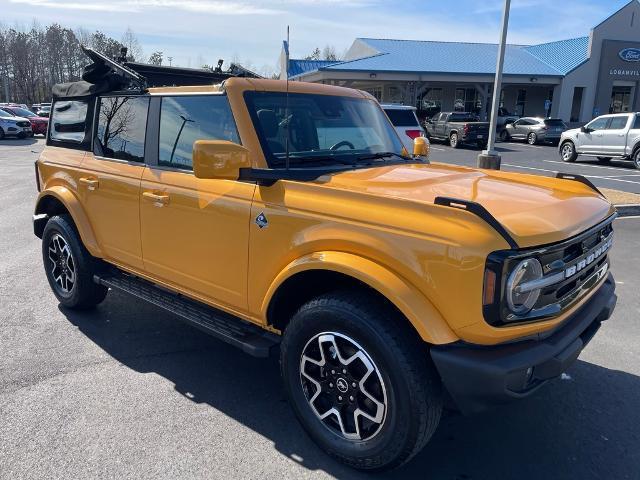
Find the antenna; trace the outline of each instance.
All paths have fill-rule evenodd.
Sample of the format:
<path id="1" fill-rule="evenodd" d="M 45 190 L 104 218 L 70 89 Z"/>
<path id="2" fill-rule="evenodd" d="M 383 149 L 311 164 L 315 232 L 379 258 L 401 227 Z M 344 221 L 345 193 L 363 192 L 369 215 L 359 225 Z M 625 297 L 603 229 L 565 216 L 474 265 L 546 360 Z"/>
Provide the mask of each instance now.
<path id="1" fill-rule="evenodd" d="M 285 151 L 285 166 L 286 170 L 289 170 L 289 146 L 290 128 L 289 105 L 289 58 L 290 44 L 289 25 L 287 25 L 287 39 L 286 62 L 285 68 L 286 70 L 286 83 L 285 106 L 285 122 L 286 128 Z"/>

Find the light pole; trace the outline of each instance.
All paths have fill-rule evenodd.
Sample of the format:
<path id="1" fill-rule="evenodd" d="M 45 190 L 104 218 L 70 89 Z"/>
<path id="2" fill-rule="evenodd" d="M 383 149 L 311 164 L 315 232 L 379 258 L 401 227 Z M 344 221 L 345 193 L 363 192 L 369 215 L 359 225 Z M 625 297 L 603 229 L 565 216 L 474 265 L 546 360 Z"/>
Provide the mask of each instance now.
<path id="1" fill-rule="evenodd" d="M 496 70 L 492 100 L 492 105 L 487 149 L 478 155 L 477 163 L 479 168 L 500 169 L 501 157 L 494 148 L 496 135 L 498 111 L 500 105 L 500 101 L 502 86 L 502 76 L 508 26 L 510 7 L 510 0 L 505 0 L 500 38 L 500 42 L 498 46 L 498 53 Z"/>

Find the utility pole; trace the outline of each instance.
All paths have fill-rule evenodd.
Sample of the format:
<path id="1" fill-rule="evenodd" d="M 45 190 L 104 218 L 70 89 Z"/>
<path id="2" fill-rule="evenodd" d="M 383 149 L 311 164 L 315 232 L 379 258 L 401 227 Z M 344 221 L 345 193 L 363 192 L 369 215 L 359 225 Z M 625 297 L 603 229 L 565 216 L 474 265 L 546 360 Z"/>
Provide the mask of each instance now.
<path id="1" fill-rule="evenodd" d="M 9 84 L 8 67 L 5 72 L 5 75 L 3 75 L 4 91 L 5 102 L 10 103 L 9 92 Z"/>
<path id="2" fill-rule="evenodd" d="M 172 66 L 172 63 L 173 57 L 169 56 L 167 58 L 169 62 L 170 66 Z"/>
<path id="3" fill-rule="evenodd" d="M 498 46 L 498 53 L 496 70 L 492 100 L 492 105 L 487 149 L 477 156 L 477 164 L 479 168 L 500 169 L 501 157 L 494 148 L 495 144 L 498 112 L 500 104 L 500 100 L 502 87 L 502 77 L 507 34 L 510 8 L 510 0 L 505 0 L 500 37 L 500 42 Z"/>

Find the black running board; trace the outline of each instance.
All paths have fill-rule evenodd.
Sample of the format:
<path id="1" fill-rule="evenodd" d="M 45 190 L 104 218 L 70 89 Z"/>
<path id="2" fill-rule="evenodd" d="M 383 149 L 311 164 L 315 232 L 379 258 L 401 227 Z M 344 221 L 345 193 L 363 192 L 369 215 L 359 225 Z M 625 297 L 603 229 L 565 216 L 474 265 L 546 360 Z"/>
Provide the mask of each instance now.
<path id="1" fill-rule="evenodd" d="M 272 348 L 280 342 L 280 337 L 257 326 L 227 313 L 188 298 L 180 294 L 168 291 L 144 279 L 118 271 L 119 272 L 95 275 L 94 281 L 109 288 L 127 293 L 166 310 L 174 314 L 187 323 L 239 348 L 250 355 L 257 357 L 268 357 Z"/>

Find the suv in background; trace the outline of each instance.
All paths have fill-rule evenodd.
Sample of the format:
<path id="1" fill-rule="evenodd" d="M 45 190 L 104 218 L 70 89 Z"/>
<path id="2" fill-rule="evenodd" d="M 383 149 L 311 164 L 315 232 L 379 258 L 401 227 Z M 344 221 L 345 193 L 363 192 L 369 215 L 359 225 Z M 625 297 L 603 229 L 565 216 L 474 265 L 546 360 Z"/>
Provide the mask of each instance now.
<path id="1" fill-rule="evenodd" d="M 113 289 L 164 308 L 189 323 L 260 358 L 278 352 L 285 392 L 296 416 L 314 441 L 337 460 L 364 470 L 390 469 L 406 462 L 425 446 L 439 423 L 445 398 L 451 398 L 465 414 L 531 395 L 570 366 L 616 305 L 615 284 L 609 270 L 608 252 L 612 245 L 615 208 L 584 178 L 576 176 L 541 177 L 428 163 L 425 139 L 416 136 L 411 157 L 373 95 L 361 91 L 329 85 L 236 77 L 214 86 L 146 88 L 137 83 L 110 90 L 113 83 L 95 77 L 106 69 L 93 66 L 88 71 L 96 82 L 56 85 L 46 146 L 36 164 L 37 196 L 33 221 L 35 234 L 42 239 L 42 262 L 51 289 L 64 308 L 83 309 L 98 306 Z M 117 304 L 111 304 L 108 314 L 117 315 Z"/>
<path id="2" fill-rule="evenodd" d="M 48 117 L 41 117 L 31 111 L 21 107 L 12 105 L 8 106 L 2 107 L 3 110 L 18 117 L 22 117 L 26 118 L 30 122 L 32 130 L 32 134 L 39 134 L 46 135 L 48 121 Z"/>
<path id="3" fill-rule="evenodd" d="M 506 124 L 500 133 L 500 137 L 501 141 L 505 142 L 511 139 L 526 140 L 529 145 L 534 145 L 541 142 L 553 143 L 557 145 L 563 132 L 566 130 L 566 126 L 561 119 L 532 117 L 523 117 L 512 123 Z"/>
<path id="4" fill-rule="evenodd" d="M 574 162 L 581 155 L 595 157 L 602 162 L 607 162 L 614 158 L 616 159 L 632 161 L 637 169 L 640 169 L 640 113 L 607 114 L 596 118 L 583 127 L 565 131 L 562 135 L 559 146 L 559 153 L 562 160 L 566 162 Z"/>
<path id="5" fill-rule="evenodd" d="M 28 136 L 33 136 L 33 133 L 30 121 L 27 118 L 19 117 L 8 111 L 3 109 L 7 107 L 0 108 L 0 140 L 1 140 L 8 136 L 14 136 L 22 139 Z"/>
<path id="6" fill-rule="evenodd" d="M 425 133 L 416 115 L 416 107 L 394 104 L 381 104 L 382 108 L 389 118 L 408 152 L 413 152 L 413 140 L 418 137 L 424 137 Z"/>

